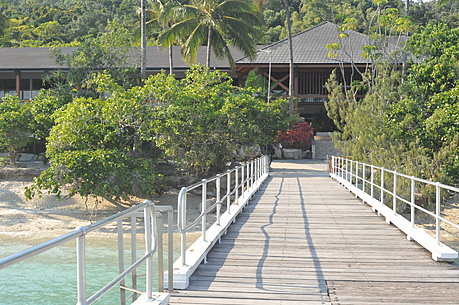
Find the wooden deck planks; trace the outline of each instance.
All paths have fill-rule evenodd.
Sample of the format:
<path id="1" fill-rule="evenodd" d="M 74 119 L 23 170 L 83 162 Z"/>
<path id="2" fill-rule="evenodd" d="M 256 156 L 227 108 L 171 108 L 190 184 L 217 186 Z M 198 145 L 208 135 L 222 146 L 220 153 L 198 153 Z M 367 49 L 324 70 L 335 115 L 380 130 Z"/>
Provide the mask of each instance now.
<path id="1" fill-rule="evenodd" d="M 199 267 L 192 277 L 188 290 L 178 291 L 172 295 L 171 304 L 382 304 L 458 304 L 457 293 L 459 289 L 459 266 L 432 261 L 428 252 L 415 243 L 407 241 L 405 235 L 396 228 L 386 224 L 383 218 L 372 212 L 370 207 L 364 204 L 327 176 L 324 164 L 299 161 L 273 163 L 274 169 L 269 179 L 238 218 L 237 222 L 229 228 L 227 234 L 208 256 L 208 263 Z"/>

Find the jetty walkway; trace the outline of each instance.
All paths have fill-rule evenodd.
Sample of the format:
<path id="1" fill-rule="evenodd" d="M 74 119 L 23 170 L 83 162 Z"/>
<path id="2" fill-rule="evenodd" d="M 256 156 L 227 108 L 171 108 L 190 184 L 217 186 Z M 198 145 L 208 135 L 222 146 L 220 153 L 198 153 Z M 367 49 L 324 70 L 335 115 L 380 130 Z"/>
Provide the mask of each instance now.
<path id="1" fill-rule="evenodd" d="M 343 304 L 355 305 L 386 304 L 459 304 L 459 265 L 432 261 L 430 253 L 415 242 L 408 241 L 405 234 L 395 227 L 388 224 L 369 207 L 328 176 L 325 162 L 302 161 L 278 161 L 273 163 L 270 176 L 223 238 L 209 253 L 206 264 L 201 264 L 192 276 L 187 290 L 175 291 L 171 297 L 170 304 Z"/>

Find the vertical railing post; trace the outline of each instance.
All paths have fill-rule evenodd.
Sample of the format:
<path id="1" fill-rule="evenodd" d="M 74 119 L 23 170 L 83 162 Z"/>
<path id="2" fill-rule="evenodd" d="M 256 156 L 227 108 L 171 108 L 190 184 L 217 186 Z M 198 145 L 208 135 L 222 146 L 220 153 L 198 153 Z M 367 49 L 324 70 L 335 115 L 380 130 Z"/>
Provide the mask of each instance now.
<path id="1" fill-rule="evenodd" d="M 134 215 L 132 216 L 131 217 L 131 264 L 135 263 L 137 259 L 137 239 L 136 241 L 137 225 L 136 227 L 137 220 L 135 215 Z M 137 269 L 133 269 L 132 273 L 131 274 L 131 284 L 133 289 L 137 289 Z M 132 302 L 134 302 L 137 298 L 138 297 L 137 293 L 133 293 L 132 296 Z"/>
<path id="2" fill-rule="evenodd" d="M 201 221 L 202 235 L 202 240 L 205 241 L 206 241 L 206 234 L 207 216 L 207 212 L 206 214 L 207 206 L 206 202 L 207 200 L 207 181 L 208 180 L 204 179 L 201 181 L 203 182 L 202 187 L 202 196 L 201 209 L 202 217 Z"/>
<path id="3" fill-rule="evenodd" d="M 117 231 L 118 251 L 118 255 L 119 273 L 121 274 L 124 270 L 124 251 L 123 234 L 122 219 L 118 219 L 117 224 Z M 125 305 L 126 303 L 126 290 L 124 289 L 125 285 L 125 280 L 124 278 L 119 282 L 120 288 L 120 303 L 121 305 Z"/>
<path id="4" fill-rule="evenodd" d="M 396 171 L 393 171 L 393 209 L 394 213 L 398 213 L 396 212 L 397 204 L 397 186 L 397 176 Z"/>
<path id="5" fill-rule="evenodd" d="M 241 167 L 241 194 L 244 198 L 245 193 L 244 189 L 245 185 L 245 165 L 244 163 Z"/>
<path id="6" fill-rule="evenodd" d="M 77 299 L 78 297 L 77 305 L 86 305 L 86 262 L 85 239 L 85 233 L 83 228 L 80 229 L 82 233 L 77 239 L 76 245 L 77 251 Z"/>
<path id="7" fill-rule="evenodd" d="M 344 176 L 344 166 L 343 159 L 340 157 L 338 157 L 338 169 L 337 169 L 340 176 L 342 179 Z"/>
<path id="8" fill-rule="evenodd" d="M 349 160 L 347 159 L 345 160 L 346 166 L 346 170 L 345 174 L 346 178 L 346 181 L 349 181 L 349 170 L 350 170 L 349 166 L 350 168 L 349 164 Z"/>
<path id="9" fill-rule="evenodd" d="M 383 166 L 381 169 L 381 175 L 380 192 L 380 198 L 381 206 L 385 205 L 384 204 L 384 186 L 385 172 Z"/>
<path id="10" fill-rule="evenodd" d="M 218 227 L 220 225 L 221 211 L 221 175 L 219 174 L 217 174 L 216 185 L 216 199 L 217 203 L 216 210 L 217 223 Z"/>
<path id="11" fill-rule="evenodd" d="M 239 167 L 236 167 L 235 170 L 235 203 L 238 204 L 239 204 Z"/>
<path id="12" fill-rule="evenodd" d="M 246 183 L 247 194 L 249 194 L 250 190 L 250 162 L 247 163 L 247 168 Z"/>
<path id="13" fill-rule="evenodd" d="M 331 163 L 332 170 L 332 174 L 336 175 L 335 174 L 335 156 L 332 156 L 332 165 Z"/>
<path id="14" fill-rule="evenodd" d="M 414 177 L 411 177 L 411 202 L 411 210 L 410 208 L 411 214 L 411 220 L 410 218 L 411 226 L 414 227 L 415 225 L 415 182 Z"/>
<path id="15" fill-rule="evenodd" d="M 375 166 L 371 165 L 370 170 L 371 171 L 370 174 L 370 184 L 371 184 L 370 188 L 370 192 L 371 198 L 374 198 L 374 167 Z"/>
<path id="16" fill-rule="evenodd" d="M 164 289 L 164 264 L 163 241 L 163 222 L 162 213 L 158 212 L 156 214 L 156 224 L 157 248 L 157 261 L 158 265 L 157 269 L 158 283 L 158 291 L 163 293 Z"/>
<path id="17" fill-rule="evenodd" d="M 438 181 L 436 184 L 436 214 L 435 218 L 436 218 L 435 224 L 436 223 L 435 229 L 436 235 L 435 233 L 437 243 L 440 244 L 440 218 L 439 220 L 441 209 L 441 193 L 440 184 Z"/>
<path id="18" fill-rule="evenodd" d="M 262 165 L 263 157 L 260 157 L 258 160 L 258 178 L 259 180 L 262 176 L 263 165 L 262 167 Z"/>
<path id="19" fill-rule="evenodd" d="M 337 169 L 341 178 L 345 177 L 344 176 L 344 163 L 342 158 L 340 157 L 338 157 L 338 169 Z"/>
<path id="20" fill-rule="evenodd" d="M 227 204 L 227 208 L 228 214 L 231 214 L 230 205 L 231 207 L 231 189 L 230 191 L 231 185 L 231 172 L 229 169 L 227 172 L 227 194 L 226 192 L 227 199 L 226 197 Z"/>
<path id="21" fill-rule="evenodd" d="M 365 190 L 366 182 L 365 184 L 366 180 L 366 165 L 364 162 L 362 165 L 362 188 L 363 192 L 367 193 L 366 192 L 366 188 Z"/>
<path id="22" fill-rule="evenodd" d="M 147 205 L 144 209 L 145 234 L 145 255 L 149 255 L 146 260 L 146 292 L 148 300 L 152 299 L 152 258 L 150 254 L 152 247 L 152 235 L 151 212 L 151 207 Z"/>
<path id="23" fill-rule="evenodd" d="M 262 175 L 263 167 L 262 165 L 263 157 L 259 157 L 261 158 L 258 158 L 258 179 L 260 179 Z"/>
<path id="24" fill-rule="evenodd" d="M 353 177 L 352 177 L 354 172 L 353 169 L 353 162 L 354 161 L 350 160 L 350 168 L 349 175 L 350 181 L 349 179 L 350 184 L 353 184 Z"/>
<path id="25" fill-rule="evenodd" d="M 173 209 L 168 210 L 168 291 L 173 291 L 173 263 L 174 265 L 173 254 L 174 249 L 173 246 L 173 223 L 174 225 L 173 218 Z"/>
<path id="26" fill-rule="evenodd" d="M 180 191 L 178 197 L 178 227 L 181 233 L 181 262 L 182 266 L 186 266 L 186 237 L 187 239 L 186 232 L 186 223 L 187 217 L 186 219 L 187 199 L 187 190 L 184 186 Z"/>
<path id="27" fill-rule="evenodd" d="M 254 162 L 253 160 L 249 163 L 251 164 L 250 175 L 251 179 L 250 180 L 250 189 L 252 190 L 254 183 Z"/>
<path id="28" fill-rule="evenodd" d="M 358 190 L 358 176 L 359 178 L 358 174 L 359 172 L 358 170 L 359 166 L 359 162 L 357 161 L 356 161 L 355 176 L 355 181 L 356 179 L 355 184 L 355 185 Z"/>

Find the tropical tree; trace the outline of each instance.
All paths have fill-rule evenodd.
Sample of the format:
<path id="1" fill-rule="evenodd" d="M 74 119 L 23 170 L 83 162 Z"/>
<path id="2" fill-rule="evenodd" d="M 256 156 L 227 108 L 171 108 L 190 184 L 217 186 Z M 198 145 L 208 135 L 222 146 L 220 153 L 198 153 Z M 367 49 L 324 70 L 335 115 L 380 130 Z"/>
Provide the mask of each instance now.
<path id="1" fill-rule="evenodd" d="M 29 121 L 32 119 L 27 104 L 22 103 L 17 96 L 6 96 L 0 103 L 0 150 L 9 152 L 11 165 L 15 165 L 15 162 L 18 152 L 33 140 L 30 135 Z"/>
<path id="2" fill-rule="evenodd" d="M 147 9 L 145 13 L 147 19 L 146 24 L 147 29 L 151 31 L 156 27 L 164 30 L 170 27 L 172 23 L 171 19 L 162 18 L 162 14 L 166 11 L 166 9 L 170 7 L 179 5 L 180 3 L 176 1 L 168 1 L 163 3 L 161 0 L 150 0 L 150 9 Z M 167 47 L 169 55 L 169 74 L 173 74 L 173 45 L 177 42 L 169 41 L 161 46 Z"/>
<path id="3" fill-rule="evenodd" d="M 212 48 L 217 58 L 228 58 L 231 65 L 234 65 L 234 60 L 229 49 L 229 45 L 237 46 L 246 56 L 253 58 L 256 53 L 256 47 L 255 43 L 260 32 L 257 27 L 261 22 L 253 2 L 249 0 L 195 0 L 191 4 L 174 6 L 167 8 L 163 15 L 164 20 L 171 20 L 174 22 L 172 26 L 164 31 L 159 37 L 159 43 L 162 45 L 170 45 L 178 40 L 183 40 L 182 51 L 182 55 L 185 60 L 191 63 L 195 63 L 199 48 L 203 45 L 207 43 L 206 66 L 210 66 L 210 53 Z"/>

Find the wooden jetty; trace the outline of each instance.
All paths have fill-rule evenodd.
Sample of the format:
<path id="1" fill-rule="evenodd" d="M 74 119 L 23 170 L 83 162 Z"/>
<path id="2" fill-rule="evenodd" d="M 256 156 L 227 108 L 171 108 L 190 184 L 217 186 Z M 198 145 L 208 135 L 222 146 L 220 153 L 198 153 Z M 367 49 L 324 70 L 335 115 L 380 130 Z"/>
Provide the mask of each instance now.
<path id="1" fill-rule="evenodd" d="M 435 262 L 431 258 L 431 253 L 414 242 L 408 241 L 403 233 L 393 226 L 386 224 L 385 219 L 377 214 L 327 175 L 325 162 L 301 161 L 280 161 L 273 163 L 271 175 L 218 245 L 209 253 L 206 264 L 201 264 L 192 276 L 188 289 L 172 293 L 170 304 L 308 304 L 359 305 L 382 304 L 386 305 L 399 304 L 459 304 L 459 265 Z"/>

